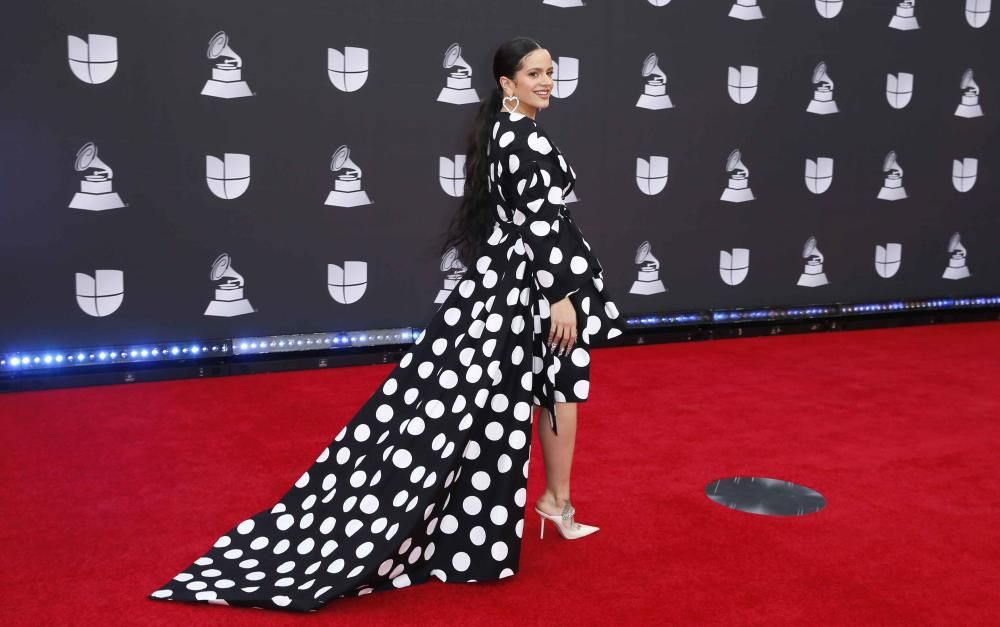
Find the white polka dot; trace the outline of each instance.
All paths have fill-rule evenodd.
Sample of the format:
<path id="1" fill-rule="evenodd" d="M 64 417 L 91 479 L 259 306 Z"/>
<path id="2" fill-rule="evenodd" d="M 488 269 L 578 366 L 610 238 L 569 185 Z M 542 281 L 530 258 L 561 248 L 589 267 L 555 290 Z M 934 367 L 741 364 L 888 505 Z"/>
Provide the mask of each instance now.
<path id="1" fill-rule="evenodd" d="M 471 495 L 463 499 L 463 510 L 470 515 L 476 515 L 481 511 L 482 507 L 481 500 L 477 496 Z"/>
<path id="2" fill-rule="evenodd" d="M 480 445 L 474 440 L 469 440 L 463 453 L 463 458 L 473 460 L 477 459 L 480 455 L 481 451 Z"/>
<path id="3" fill-rule="evenodd" d="M 315 540 L 312 538 L 307 538 L 300 542 L 296 549 L 298 553 L 303 555 L 312 551 L 315 545 Z"/>
<path id="4" fill-rule="evenodd" d="M 457 552 L 452 559 L 452 564 L 455 569 L 463 572 L 468 569 L 471 563 L 469 555 L 464 552 Z"/>
<path id="5" fill-rule="evenodd" d="M 515 449 L 521 449 L 526 443 L 526 438 L 525 434 L 521 431 L 512 431 L 509 436 L 508 441 L 511 447 Z"/>
<path id="6" fill-rule="evenodd" d="M 243 552 L 241 549 L 232 549 L 225 552 L 224 557 L 228 559 L 237 559 L 243 556 Z"/>
<path id="7" fill-rule="evenodd" d="M 369 437 L 371 432 L 369 426 L 362 424 L 355 428 L 354 436 L 357 441 L 362 442 L 366 441 Z"/>
<path id="8" fill-rule="evenodd" d="M 237 532 L 244 535 L 249 534 L 253 529 L 255 524 L 253 520 L 249 519 L 239 524 L 237 528 Z"/>
<path id="9" fill-rule="evenodd" d="M 406 449 L 399 449 L 394 452 L 392 458 L 393 464 L 399 468 L 406 468 L 412 463 L 412 455 Z"/>
<path id="10" fill-rule="evenodd" d="M 357 470 L 351 475 L 350 482 L 351 486 L 357 488 L 364 484 L 367 478 L 366 473 L 362 470 Z"/>
<path id="11" fill-rule="evenodd" d="M 439 418 L 444 414 L 445 408 L 444 404 L 440 401 L 434 398 L 425 405 L 425 411 L 428 416 L 433 419 Z"/>
<path id="12" fill-rule="evenodd" d="M 261 536 L 252 541 L 250 548 L 256 550 L 260 550 L 267 547 L 269 543 L 269 539 L 267 537 Z"/>
<path id="13" fill-rule="evenodd" d="M 193 581 L 187 584 L 186 583 L 186 588 L 190 590 L 202 590 L 207 587 L 208 583 L 201 581 Z"/>
<path id="14" fill-rule="evenodd" d="M 508 472 L 512 466 L 512 460 L 508 454 L 502 454 L 498 459 L 497 467 L 499 472 L 504 473 Z"/>
<path id="15" fill-rule="evenodd" d="M 458 381 L 458 376 L 454 371 L 449 369 L 442 372 L 439 377 L 439 382 L 441 386 L 447 389 L 450 389 L 455 387 Z"/>
<path id="16" fill-rule="evenodd" d="M 452 534 L 457 530 L 458 526 L 458 522 L 455 516 L 448 514 L 443 517 L 441 521 L 440 528 L 444 533 L 448 534 Z"/>
<path id="17" fill-rule="evenodd" d="M 300 519 L 299 526 L 300 529 L 307 529 L 312 524 L 314 516 L 312 513 L 307 513 Z"/>
<path id="18" fill-rule="evenodd" d="M 488 439 L 492 441 L 498 441 L 503 435 L 504 431 L 502 425 L 496 421 L 491 421 L 486 427 L 485 434 Z"/>
<path id="19" fill-rule="evenodd" d="M 382 389 L 383 393 L 387 395 L 392 395 L 397 389 L 397 382 L 394 378 L 390 378 L 383 383 Z"/>
<path id="20" fill-rule="evenodd" d="M 514 140 L 515 136 L 514 132 L 508 130 L 504 132 L 501 136 L 498 141 L 498 145 L 503 148 L 510 144 Z"/>
<path id="21" fill-rule="evenodd" d="M 369 494 L 362 498 L 360 505 L 360 509 L 367 514 L 372 514 L 376 512 L 378 508 L 379 502 L 377 497 L 371 494 Z"/>
<path id="22" fill-rule="evenodd" d="M 345 533 L 348 537 L 352 536 L 363 527 L 363 523 L 357 519 L 351 519 L 345 526 Z"/>
<path id="23" fill-rule="evenodd" d="M 485 543 L 486 539 L 486 533 L 485 529 L 481 526 L 477 525 L 470 530 L 470 540 L 473 544 L 477 546 L 481 546 Z"/>
<path id="24" fill-rule="evenodd" d="M 245 578 L 250 581 L 257 581 L 261 580 L 265 578 L 265 573 L 261 571 L 253 571 L 255 572 L 248 573 Z"/>
<path id="25" fill-rule="evenodd" d="M 322 488 L 324 491 L 329 490 L 335 485 L 336 480 L 336 476 L 332 473 L 327 475 L 324 479 L 322 484 Z"/>
<path id="26" fill-rule="evenodd" d="M 274 546 L 273 551 L 274 554 L 279 555 L 285 552 L 290 546 L 290 541 L 287 539 L 282 539 Z"/>
<path id="27" fill-rule="evenodd" d="M 295 486 L 299 488 L 303 488 L 308 484 L 309 480 L 309 474 L 310 473 L 306 472 L 296 481 Z"/>
<path id="28" fill-rule="evenodd" d="M 223 548 L 227 546 L 231 543 L 231 539 L 228 535 L 223 535 L 215 542 L 214 546 L 218 548 Z"/>
<path id="29" fill-rule="evenodd" d="M 460 320 L 461 314 L 461 310 L 455 307 L 451 307 L 445 312 L 444 317 L 444 321 L 450 326 L 454 326 Z"/>
<path id="30" fill-rule="evenodd" d="M 506 544 L 501 541 L 497 541 L 492 545 L 491 550 L 492 557 L 497 561 L 501 561 L 507 557 L 508 553 L 508 548 Z"/>
<path id="31" fill-rule="evenodd" d="M 290 514 L 284 514 L 279 516 L 276 522 L 276 525 L 278 529 L 283 531 L 289 529 L 294 523 L 294 517 Z"/>
<path id="32" fill-rule="evenodd" d="M 373 543 L 369 541 L 363 543 L 357 548 L 356 553 L 357 557 L 363 558 L 370 554 L 374 547 Z"/>
<path id="33" fill-rule="evenodd" d="M 529 227 L 533 234 L 539 237 L 544 237 L 550 232 L 551 228 L 549 223 L 543 220 L 534 220 Z M 544 272 L 540 270 L 539 272 Z"/>
<path id="34" fill-rule="evenodd" d="M 345 566 L 345 562 L 343 558 L 338 558 L 331 563 L 327 568 L 327 572 L 333 574 L 341 572 Z"/>
<path id="35" fill-rule="evenodd" d="M 491 483 L 489 474 L 483 471 L 477 471 L 473 476 L 471 481 L 474 487 L 479 490 L 486 490 Z"/>
<path id="36" fill-rule="evenodd" d="M 412 418 L 407 425 L 407 432 L 413 435 L 418 435 L 422 433 L 425 428 L 425 422 L 421 417 L 417 416 Z"/>
<path id="37" fill-rule="evenodd" d="M 589 389 L 589 381 L 585 380 L 580 380 L 575 383 L 573 387 L 574 392 L 578 398 L 582 399 L 586 399 L 588 397 Z"/>
<path id="38" fill-rule="evenodd" d="M 578 367 L 582 367 L 586 366 L 590 363 L 590 359 L 588 351 L 581 347 L 576 347 L 571 353 L 571 362 Z"/>
<path id="39" fill-rule="evenodd" d="M 281 595 L 276 595 L 278 596 L 273 596 L 271 600 L 277 605 L 282 607 L 287 606 L 291 603 L 291 598 L 287 596 Z"/>
<path id="40" fill-rule="evenodd" d="M 233 580 L 225 579 L 221 579 L 214 582 L 214 586 L 221 589 L 226 589 L 231 588 L 235 586 L 235 582 Z"/>
<path id="41" fill-rule="evenodd" d="M 387 524 L 387 517 L 380 517 L 373 522 L 371 526 L 371 533 L 380 533 L 386 528 Z"/>
<path id="42" fill-rule="evenodd" d="M 508 511 L 504 506 L 498 505 L 492 508 L 490 514 L 490 519 L 494 524 L 501 525 L 505 523 L 508 517 Z"/>
<path id="43" fill-rule="evenodd" d="M 519 169 L 520 161 L 516 154 L 510 154 L 508 161 L 508 170 L 510 173 L 514 173 Z"/>
<path id="44" fill-rule="evenodd" d="M 502 394 L 497 394 L 492 397 L 491 402 L 491 406 L 494 411 L 500 413 L 505 412 L 509 406 L 509 400 L 506 395 Z"/>
<path id="45" fill-rule="evenodd" d="M 376 413 L 376 417 L 379 421 L 384 423 L 390 421 L 393 415 L 393 411 L 392 407 L 387 404 L 382 404 L 377 408 Z M 344 463 L 340 461 L 338 457 L 338 463 Z"/>

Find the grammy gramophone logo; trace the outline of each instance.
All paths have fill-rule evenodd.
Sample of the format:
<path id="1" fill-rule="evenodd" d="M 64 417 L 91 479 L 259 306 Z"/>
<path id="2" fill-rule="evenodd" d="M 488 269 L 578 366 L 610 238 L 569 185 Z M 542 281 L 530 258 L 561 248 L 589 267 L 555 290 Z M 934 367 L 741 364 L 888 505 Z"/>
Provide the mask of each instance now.
<path id="1" fill-rule="evenodd" d="M 584 5 L 583 0 L 542 0 L 542 4 L 558 8 L 568 8 L 583 7 Z"/>
<path id="2" fill-rule="evenodd" d="M 362 187 L 362 169 L 350 159 L 350 150 L 347 145 L 341 145 L 334 153 L 331 159 L 330 170 L 335 173 L 334 189 L 330 191 L 325 202 L 326 205 L 342 207 L 352 207 L 373 204 Z"/>
<path id="3" fill-rule="evenodd" d="M 908 198 L 903 183 L 903 169 L 899 161 L 895 151 L 890 151 L 883 160 L 882 170 L 885 176 L 883 185 L 877 197 L 883 200 L 894 201 Z"/>
<path id="4" fill-rule="evenodd" d="M 462 50 L 459 43 L 453 43 L 445 51 L 443 62 L 444 69 L 449 70 L 446 81 L 446 85 L 441 89 L 436 101 L 459 105 L 479 102 L 479 97 L 472 85 L 472 69 L 468 62 L 462 57 Z"/>
<path id="5" fill-rule="evenodd" d="M 814 69 L 812 76 L 812 82 L 814 89 L 813 97 L 806 109 L 811 113 L 822 115 L 837 113 L 839 110 L 834 99 L 834 82 L 829 73 L 826 62 L 820 62 Z"/>
<path id="6" fill-rule="evenodd" d="M 369 50 L 365 48 L 346 46 L 343 51 L 328 47 L 328 76 L 332 84 L 341 91 L 346 92 L 358 91 L 366 82 L 369 74 Z"/>
<path id="7" fill-rule="evenodd" d="M 803 271 L 800 275 L 797 285 L 807 287 L 817 287 L 825 285 L 829 283 L 824 271 L 824 257 L 818 246 L 816 236 L 810 236 L 807 240 L 803 248 L 802 257 L 804 261 L 804 266 Z"/>
<path id="8" fill-rule="evenodd" d="M 328 293 L 335 302 L 342 304 L 351 304 L 360 300 L 366 292 L 367 284 L 367 262 L 361 261 L 345 261 L 342 267 L 336 264 L 328 264 L 328 278 L 327 283 Z"/>
<path id="9" fill-rule="evenodd" d="M 554 98 L 566 98 L 572 95 L 575 91 L 579 83 L 580 75 L 580 63 L 578 58 L 564 56 L 560 56 L 553 60 L 553 85 L 551 93 Z"/>
<path id="10" fill-rule="evenodd" d="M 462 197 L 464 192 L 466 155 L 462 154 L 457 154 L 451 159 L 443 156 L 439 156 L 439 183 L 444 191 L 450 196 L 455 197 Z"/>
<path id="11" fill-rule="evenodd" d="M 719 266 L 720 275 L 724 283 L 731 286 L 735 286 L 741 284 L 747 276 L 749 271 L 749 261 L 750 249 L 744 248 L 734 248 L 729 251 L 725 250 L 720 250 Z"/>
<path id="12" fill-rule="evenodd" d="M 916 0 L 903 0 L 897 3 L 895 13 L 889 23 L 889 27 L 898 30 L 914 30 L 919 28 L 915 10 Z"/>
<path id="13" fill-rule="evenodd" d="M 438 292 L 433 302 L 437 304 L 443 303 L 462 280 L 467 268 L 461 261 L 456 248 L 452 247 L 445 252 L 441 259 L 439 270 L 445 273 L 443 286 Z"/>
<path id="14" fill-rule="evenodd" d="M 746 104 L 753 100 L 757 92 L 758 87 L 759 69 L 754 66 L 742 65 L 738 68 L 729 65 L 727 85 L 728 93 L 732 101 L 738 104 Z"/>
<path id="15" fill-rule="evenodd" d="M 886 96 L 890 106 L 896 109 L 901 109 L 905 107 L 910 103 L 914 90 L 914 76 L 912 73 L 900 72 L 896 74 L 891 73 L 887 74 L 886 87 Z"/>
<path id="16" fill-rule="evenodd" d="M 746 21 L 763 19 L 763 14 L 758 4 L 757 0 L 734 0 L 728 16 L 733 18 Z"/>
<path id="17" fill-rule="evenodd" d="M 805 162 L 805 184 L 808 190 L 814 194 L 821 194 L 827 191 L 830 187 L 832 183 L 834 171 L 834 159 L 827 157 L 818 157 L 815 159 L 807 158 Z"/>
<path id="18" fill-rule="evenodd" d="M 248 189 L 250 182 L 250 155 L 235 153 L 225 153 L 221 159 L 211 155 L 206 155 L 206 180 L 209 188 L 214 195 L 219 198 L 229 200 L 237 198 L 243 194 Z"/>
<path id="19" fill-rule="evenodd" d="M 211 281 L 215 284 L 215 298 L 209 304 L 204 313 L 208 316 L 231 317 L 247 314 L 255 311 L 248 300 L 244 296 L 244 278 L 233 269 L 230 255 L 222 252 L 213 263 L 210 272 Z"/>
<path id="20" fill-rule="evenodd" d="M 947 250 L 948 254 L 948 263 L 942 275 L 942 278 L 956 280 L 968 278 L 971 274 L 967 265 L 967 258 L 968 252 L 965 246 L 962 244 L 960 234 L 956 231 L 949 239 Z"/>
<path id="21" fill-rule="evenodd" d="M 670 109 L 674 107 L 671 99 L 667 93 L 667 76 L 658 65 L 658 56 L 654 53 L 650 53 L 643 61 L 641 73 L 645 80 L 643 91 L 636 103 L 636 107 L 654 110 Z"/>
<path id="22" fill-rule="evenodd" d="M 72 35 L 68 36 L 68 58 L 70 69 L 77 78 L 88 84 L 101 84 L 111 79 L 114 75 L 118 67 L 118 40 L 114 36 L 95 34 L 88 34 L 86 40 Z"/>
<path id="23" fill-rule="evenodd" d="M 648 160 L 639 156 L 636 160 L 636 181 L 637 185 L 642 192 L 647 195 L 654 195 L 658 194 L 664 190 L 668 182 L 669 166 L 669 158 L 664 156 L 650 156 Z"/>
<path id="24" fill-rule="evenodd" d="M 227 99 L 245 97 L 254 95 L 247 83 L 242 78 L 243 59 L 230 47 L 228 35 L 223 31 L 218 31 L 209 41 L 207 53 L 208 58 L 217 62 L 213 66 L 211 78 L 206 82 L 200 94 Z"/>
<path id="25" fill-rule="evenodd" d="M 960 85 L 961 87 L 961 101 L 955 112 L 955 116 L 966 118 L 974 118 L 983 116 L 983 112 L 980 102 L 980 89 L 974 78 L 974 74 L 972 69 L 967 69 L 963 74 Z"/>
<path id="26" fill-rule="evenodd" d="M 953 187 L 958 191 L 963 193 L 971 190 L 976 183 L 978 171 L 978 159 L 966 157 L 960 160 L 958 159 L 953 160 L 952 175 L 952 179 Z"/>
<path id="27" fill-rule="evenodd" d="M 70 203 L 69 208 L 93 211 L 102 211 L 126 206 L 121 198 L 112 188 L 113 170 L 99 158 L 97 146 L 93 142 L 89 142 L 79 149 L 74 164 L 74 169 L 78 172 L 84 173 L 80 191 L 76 193 Z"/>
<path id="28" fill-rule="evenodd" d="M 970 26 L 974 28 L 982 28 L 989 19 L 991 10 L 991 0 L 966 0 L 965 13 L 966 19 Z"/>
<path id="29" fill-rule="evenodd" d="M 843 7 L 844 0 L 815 0 L 815 7 L 820 16 L 824 18 L 831 19 L 839 15 Z"/>
<path id="30" fill-rule="evenodd" d="M 897 273 L 901 265 L 902 257 L 902 243 L 889 243 L 876 245 L 875 256 L 875 266 L 877 274 L 883 278 L 891 278 Z"/>
<path id="31" fill-rule="evenodd" d="M 725 169 L 729 177 L 727 185 L 720 199 L 727 202 L 744 202 L 753 200 L 755 198 L 749 185 L 749 169 L 742 160 L 742 152 L 738 149 L 734 149 L 727 159 Z"/>
<path id="32" fill-rule="evenodd" d="M 106 269 L 99 269 L 94 272 L 93 276 L 85 273 L 76 273 L 75 278 L 77 303 L 82 311 L 91 316 L 96 317 L 108 316 L 116 312 L 122 304 L 124 297 L 124 274 L 122 270 Z"/>
<path id="33" fill-rule="evenodd" d="M 660 262 L 651 251 L 651 245 L 648 240 L 642 242 L 637 249 L 635 256 L 634 263 L 638 265 L 638 275 L 628 293 L 643 295 L 649 295 L 666 292 L 667 289 L 659 277 Z"/>

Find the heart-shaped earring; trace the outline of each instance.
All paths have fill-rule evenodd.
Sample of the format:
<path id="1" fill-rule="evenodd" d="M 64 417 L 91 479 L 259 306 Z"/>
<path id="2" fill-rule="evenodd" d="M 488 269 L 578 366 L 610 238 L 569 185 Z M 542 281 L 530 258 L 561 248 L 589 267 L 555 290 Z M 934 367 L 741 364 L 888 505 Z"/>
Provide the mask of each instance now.
<path id="1" fill-rule="evenodd" d="M 519 104 L 519 98 L 516 96 L 505 96 L 503 99 L 503 109 L 509 113 L 513 113 L 517 108 Z M 516 102 L 511 110 L 507 108 L 507 100 L 513 100 Z"/>

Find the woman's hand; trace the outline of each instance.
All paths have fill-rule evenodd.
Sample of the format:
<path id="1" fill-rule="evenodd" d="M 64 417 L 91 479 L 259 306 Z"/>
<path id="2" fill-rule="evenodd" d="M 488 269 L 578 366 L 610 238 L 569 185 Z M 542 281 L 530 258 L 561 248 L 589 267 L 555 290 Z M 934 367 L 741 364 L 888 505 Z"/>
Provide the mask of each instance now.
<path id="1" fill-rule="evenodd" d="M 563 356 L 571 350 L 576 342 L 577 338 L 576 310 L 569 298 L 565 297 L 558 302 L 550 304 L 550 331 L 548 339 L 549 348 L 559 356 Z"/>

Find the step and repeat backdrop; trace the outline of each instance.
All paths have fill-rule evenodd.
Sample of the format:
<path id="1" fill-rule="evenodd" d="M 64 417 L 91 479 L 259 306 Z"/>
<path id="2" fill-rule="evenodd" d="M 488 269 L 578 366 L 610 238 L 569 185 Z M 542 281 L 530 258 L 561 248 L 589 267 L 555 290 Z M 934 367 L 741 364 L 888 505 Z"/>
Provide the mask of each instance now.
<path id="1" fill-rule="evenodd" d="M 996 185 L 1000 156 L 1000 38 L 990 0 L 363 0 L 235 1 L 61 0 L 6 6 L 0 36 L 0 255 L 0 352 L 143 342 L 424 325 L 464 269 L 437 246 L 462 192 L 465 135 L 480 103 L 493 87 L 492 54 L 498 44 L 516 35 L 532 36 L 550 51 L 555 65 L 554 99 L 538 117 L 580 177 L 567 205 L 602 261 L 611 291 L 625 315 L 698 309 L 797 305 L 1000 293 L 1000 194 Z"/>

